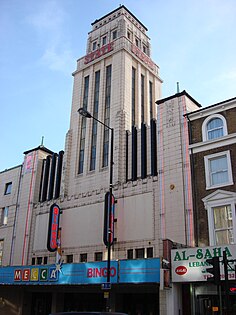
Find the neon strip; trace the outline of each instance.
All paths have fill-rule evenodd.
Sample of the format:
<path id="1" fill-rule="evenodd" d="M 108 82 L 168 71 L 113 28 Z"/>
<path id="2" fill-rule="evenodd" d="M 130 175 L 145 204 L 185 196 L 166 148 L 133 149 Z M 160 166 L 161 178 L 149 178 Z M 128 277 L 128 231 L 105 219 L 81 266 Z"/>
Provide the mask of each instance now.
<path id="1" fill-rule="evenodd" d="M 185 184 L 184 182 L 185 188 L 185 198 L 187 210 L 186 216 L 187 218 L 187 239 L 188 245 L 192 246 L 194 245 L 194 241 L 193 220 L 193 212 L 192 195 L 191 174 L 190 166 L 189 147 L 189 138 L 188 129 L 187 118 L 183 115 L 187 112 L 186 107 L 185 97 L 183 95 L 182 97 L 183 109 L 182 116 L 183 132 L 182 130 L 183 144 L 183 150 L 184 164 Z"/>
<path id="2" fill-rule="evenodd" d="M 24 237 L 23 247 L 22 254 L 22 265 L 25 265 L 25 252 L 26 248 L 27 236 L 29 220 L 30 210 L 31 206 L 30 206 L 32 199 L 32 190 L 34 175 L 34 168 L 36 156 L 36 151 L 34 151 L 34 155 L 33 162 L 31 178 L 30 187 L 29 195 L 28 199 L 28 203 L 27 212 L 26 221 Z"/>
<path id="3" fill-rule="evenodd" d="M 162 108 L 160 107 L 159 106 L 158 111 L 159 115 L 157 116 L 158 120 L 158 125 L 160 129 L 159 128 L 158 136 L 159 148 L 158 152 L 160 152 L 159 157 L 160 164 L 162 172 L 160 173 L 159 171 L 159 191 L 160 205 L 160 209 L 161 229 L 161 238 L 164 239 L 166 238 L 166 233 L 165 214 L 165 198 L 164 175 L 164 171 L 163 144 L 163 134 L 162 115 Z"/>

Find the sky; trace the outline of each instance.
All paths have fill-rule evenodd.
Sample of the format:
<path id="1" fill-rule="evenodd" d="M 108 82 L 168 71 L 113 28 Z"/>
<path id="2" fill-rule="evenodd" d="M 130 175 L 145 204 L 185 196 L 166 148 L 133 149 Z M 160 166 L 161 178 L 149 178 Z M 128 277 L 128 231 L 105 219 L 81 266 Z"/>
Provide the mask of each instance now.
<path id="1" fill-rule="evenodd" d="M 162 92 L 162 98 L 175 94 L 178 81 L 180 86 L 180 91 L 185 90 L 197 101 L 203 106 L 211 105 L 231 98 L 236 97 L 236 32 L 236 0 L 129 0 L 125 1 L 107 0 L 92 0 L 88 1 L 78 0 L 0 0 L 0 145 L 1 149 L 0 160 L 0 172 L 23 163 L 24 152 L 40 145 L 44 136 L 43 144 L 52 151 L 57 152 L 64 149 L 66 133 L 69 129 L 70 113 L 72 98 L 73 78 L 71 74 L 76 68 L 76 60 L 86 54 L 87 35 L 91 28 L 91 23 L 117 8 L 120 4 L 126 6 L 148 29 L 148 35 L 151 39 L 152 54 L 151 58 L 160 68 L 159 75 L 163 79 Z"/>

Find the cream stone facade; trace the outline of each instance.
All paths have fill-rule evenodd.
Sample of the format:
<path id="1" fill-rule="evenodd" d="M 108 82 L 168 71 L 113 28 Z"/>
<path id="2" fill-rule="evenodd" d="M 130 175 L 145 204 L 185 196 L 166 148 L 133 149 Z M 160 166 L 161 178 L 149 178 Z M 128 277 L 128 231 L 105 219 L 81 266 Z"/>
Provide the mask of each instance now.
<path id="1" fill-rule="evenodd" d="M 92 29 L 88 35 L 86 55 L 77 60 L 77 68 L 73 74 L 74 80 L 70 125 L 66 138 L 64 158 L 41 146 L 26 152 L 23 166 L 0 173 L 3 183 L 13 182 L 12 196 L 4 196 L 1 207 L 10 206 L 8 226 L 0 227 L 0 239 L 4 240 L 2 266 L 18 266 L 51 265 L 56 263 L 56 253 L 47 251 L 47 241 L 50 206 L 55 202 L 62 211 L 60 219 L 62 258 L 65 264 L 74 269 L 77 264 L 102 263 L 107 261 L 107 249 L 103 242 L 104 208 L 104 197 L 109 188 L 110 131 L 101 124 L 80 116 L 77 110 L 82 107 L 97 119 L 114 129 L 114 154 L 113 193 L 116 200 L 115 209 L 115 241 L 111 249 L 111 260 L 119 266 L 119 279 L 113 284 L 110 294 L 112 310 L 123 311 L 132 314 L 179 314 L 182 308 L 178 288 L 170 287 L 166 290 L 161 280 L 125 282 L 120 273 L 122 263 L 153 263 L 158 270 L 154 276 L 162 274 L 162 258 L 165 257 L 163 241 L 170 240 L 179 246 L 193 246 L 194 239 L 190 169 L 188 153 L 188 135 L 187 120 L 184 114 L 198 109 L 200 105 L 184 91 L 165 99 L 161 99 L 161 89 L 162 81 L 159 75 L 159 67 L 151 60 L 151 46 L 146 27 L 124 5 L 92 23 Z M 47 314 L 47 312 L 74 309 L 90 308 L 104 309 L 104 300 L 99 283 L 80 282 L 72 286 L 68 283 L 53 283 L 53 286 L 31 283 L 26 287 L 22 282 L 17 285 L 13 282 L 4 288 L 3 296 L 9 302 L 8 315 L 13 314 L 10 303 L 18 310 L 18 314 L 30 315 L 41 302 L 44 312 L 35 314 Z M 14 289 L 19 299 L 18 303 L 14 299 Z M 22 290 L 18 293 L 19 284 Z"/>

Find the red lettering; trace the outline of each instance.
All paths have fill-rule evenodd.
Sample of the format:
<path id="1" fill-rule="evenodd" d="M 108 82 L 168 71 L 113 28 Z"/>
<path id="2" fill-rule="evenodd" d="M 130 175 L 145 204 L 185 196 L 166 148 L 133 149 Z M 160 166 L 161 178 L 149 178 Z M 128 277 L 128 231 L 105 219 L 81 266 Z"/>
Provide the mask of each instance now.
<path id="1" fill-rule="evenodd" d="M 59 213 L 59 209 L 56 207 L 54 207 L 54 211 L 53 211 L 55 215 L 58 215 Z"/>
<path id="2" fill-rule="evenodd" d="M 95 276 L 93 277 L 101 277 L 102 275 L 102 269 L 101 268 L 99 269 L 100 268 L 95 268 Z"/>
<path id="3" fill-rule="evenodd" d="M 88 268 L 87 271 L 87 277 L 90 278 L 103 277 L 107 277 L 107 268 L 105 267 L 103 268 Z M 111 277 L 115 277 L 117 273 L 117 272 L 115 267 L 111 267 L 110 270 L 110 275 Z"/>
<path id="4" fill-rule="evenodd" d="M 20 269 L 16 269 L 14 273 L 14 281 L 20 281 L 21 279 L 22 273 Z"/>
<path id="5" fill-rule="evenodd" d="M 145 63 L 153 70 L 155 67 L 154 63 L 152 62 L 150 58 L 143 53 L 139 48 L 134 45 L 131 46 L 131 51 Z"/>
<path id="6" fill-rule="evenodd" d="M 92 273 L 93 269 L 92 268 L 88 268 L 87 271 L 87 276 L 88 278 L 92 278 L 93 276 L 93 271 Z"/>
<path id="7" fill-rule="evenodd" d="M 59 224 L 53 223 L 52 224 L 52 231 L 56 231 L 57 231 L 58 225 Z M 54 232 L 54 233 L 55 233 L 56 232 Z"/>
<path id="8" fill-rule="evenodd" d="M 98 49 L 95 54 L 95 59 L 100 57 L 101 55 L 101 51 L 102 50 Z"/>
<path id="9" fill-rule="evenodd" d="M 23 270 L 22 279 L 24 281 L 29 281 L 30 279 L 30 269 L 25 269 Z"/>
<path id="10" fill-rule="evenodd" d="M 112 42 L 98 49 L 94 52 L 92 52 L 85 56 L 85 58 L 84 63 L 86 64 L 90 62 L 111 51 L 112 49 L 113 51 L 113 42 Z"/>
<path id="11" fill-rule="evenodd" d="M 116 268 L 115 267 L 111 267 L 110 270 L 110 275 L 111 277 L 115 277 L 116 275 Z"/>

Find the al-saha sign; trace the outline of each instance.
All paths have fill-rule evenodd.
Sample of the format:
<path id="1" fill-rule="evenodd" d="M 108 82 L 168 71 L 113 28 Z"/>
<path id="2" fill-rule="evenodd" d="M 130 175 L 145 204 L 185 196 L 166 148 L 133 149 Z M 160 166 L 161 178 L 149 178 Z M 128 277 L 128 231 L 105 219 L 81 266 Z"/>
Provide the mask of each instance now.
<path id="1" fill-rule="evenodd" d="M 236 259 L 236 245 L 226 245 L 224 246 L 220 246 L 199 248 L 183 248 L 171 251 L 172 277 L 172 282 L 185 282 L 206 281 L 210 276 L 207 272 L 205 268 L 209 266 L 206 260 L 215 257 L 219 257 L 221 278 L 222 280 L 224 279 L 223 256 L 223 251 L 225 251 L 228 261 Z M 229 262 L 228 275 L 229 280 L 234 280 L 235 278 L 234 262 Z"/>

